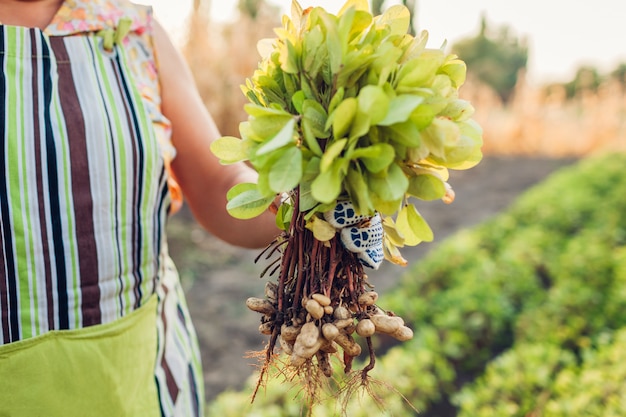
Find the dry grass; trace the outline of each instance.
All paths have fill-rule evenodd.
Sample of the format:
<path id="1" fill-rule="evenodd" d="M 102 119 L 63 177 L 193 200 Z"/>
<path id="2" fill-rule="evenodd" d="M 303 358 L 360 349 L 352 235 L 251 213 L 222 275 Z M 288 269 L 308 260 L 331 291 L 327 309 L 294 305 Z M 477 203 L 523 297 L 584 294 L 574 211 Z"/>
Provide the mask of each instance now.
<path id="1" fill-rule="evenodd" d="M 461 89 L 461 96 L 471 101 L 477 110 L 475 117 L 484 129 L 484 153 L 488 155 L 496 154 L 550 156 L 554 157 L 581 156 L 608 150 L 626 150 L 626 92 L 623 85 L 616 83 L 605 84 L 596 93 L 584 92 L 571 100 L 566 100 L 564 91 L 554 89 L 548 94 L 544 89 L 527 85 L 522 76 L 512 102 L 504 106 L 495 94 L 486 87 L 470 81 Z M 209 16 L 201 11 L 190 16 L 188 41 L 183 46 L 184 53 L 192 69 L 200 92 L 222 134 L 238 136 L 238 124 L 246 118 L 242 106 L 247 102 L 239 88 L 254 71 L 260 59 L 255 47 L 259 39 L 273 36 L 272 29 L 280 24 L 278 13 L 268 12 L 256 20 L 244 17 L 233 23 L 225 25 L 216 25 L 210 22 Z"/>
<path id="2" fill-rule="evenodd" d="M 188 38 L 183 47 L 183 52 L 193 72 L 197 86 L 205 104 L 213 116 L 222 134 L 238 136 L 238 124 L 247 117 L 242 108 L 247 102 L 240 88 L 247 78 L 251 76 L 258 65 L 259 57 L 256 47 L 259 40 L 264 38 L 273 37 L 273 28 L 280 25 L 279 16 L 264 16 L 256 20 L 244 16 L 234 23 L 223 25 L 213 24 L 205 13 L 194 13 L 189 20 Z"/>
<path id="3" fill-rule="evenodd" d="M 522 81 L 518 85 L 512 102 L 504 106 L 492 91 L 475 83 L 468 83 L 461 91 L 461 95 L 472 102 L 476 110 L 475 118 L 484 127 L 484 154 L 527 155 L 537 155 L 557 157 L 574 156 L 582 156 L 609 150 L 626 150 L 626 92 L 623 86 L 618 83 L 612 82 L 602 86 L 597 92 L 584 91 L 572 99 L 566 101 L 564 89 L 553 88 L 549 94 L 545 89 L 527 85 Z"/>

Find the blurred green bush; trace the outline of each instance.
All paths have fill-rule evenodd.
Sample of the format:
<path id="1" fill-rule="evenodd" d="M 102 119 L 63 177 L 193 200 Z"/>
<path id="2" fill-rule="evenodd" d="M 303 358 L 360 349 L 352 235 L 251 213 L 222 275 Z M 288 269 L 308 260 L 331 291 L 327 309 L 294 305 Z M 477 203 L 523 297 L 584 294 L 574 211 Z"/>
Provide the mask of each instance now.
<path id="1" fill-rule="evenodd" d="M 590 158 L 560 171 L 526 193 L 506 212 L 475 228 L 458 233 L 445 241 L 405 275 L 397 287 L 382 296 L 381 306 L 403 317 L 415 332 L 414 340 L 396 346 L 389 340 L 376 340 L 379 359 L 372 376 L 382 384 L 372 384 L 383 401 L 385 411 L 376 412 L 377 405 L 366 393 L 348 404 L 346 415 L 355 417 L 377 415 L 410 416 L 418 414 L 403 400 L 403 396 L 425 417 L 468 416 L 626 416 L 626 329 L 626 293 L 626 174 L 626 154 L 613 154 Z M 241 393 L 225 393 L 209 406 L 209 416 L 306 416 L 307 409 L 301 406 L 301 393 L 278 377 L 262 390 L 254 404 L 249 406 L 251 388 Z M 313 410 L 312 416 L 319 417 L 339 415 L 340 405 L 333 398 Z"/>

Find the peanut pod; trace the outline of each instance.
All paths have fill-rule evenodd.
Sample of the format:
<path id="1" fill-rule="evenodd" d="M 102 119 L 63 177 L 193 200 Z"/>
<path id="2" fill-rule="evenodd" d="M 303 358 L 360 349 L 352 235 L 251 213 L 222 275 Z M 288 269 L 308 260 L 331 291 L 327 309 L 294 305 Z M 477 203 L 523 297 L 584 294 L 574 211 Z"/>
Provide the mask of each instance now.
<path id="1" fill-rule="evenodd" d="M 270 335 L 272 334 L 273 326 L 273 322 L 269 321 L 267 322 L 261 323 L 259 327 L 259 332 L 262 334 L 266 335 Z"/>
<path id="2" fill-rule="evenodd" d="M 356 326 L 356 332 L 359 336 L 367 338 L 367 337 L 371 337 L 375 332 L 376 328 L 372 320 L 368 319 L 361 319 Z"/>
<path id="3" fill-rule="evenodd" d="M 275 313 L 276 309 L 272 303 L 268 300 L 255 297 L 251 297 L 246 300 L 246 305 L 250 310 L 264 314 L 270 315 Z"/>
<path id="4" fill-rule="evenodd" d="M 305 308 L 309 314 L 310 314 L 313 319 L 317 320 L 323 317 L 324 313 L 324 308 L 316 301 L 317 300 L 311 299 L 306 302 L 305 307 Z"/>
<path id="5" fill-rule="evenodd" d="M 298 358 L 309 359 L 319 351 L 325 340 L 322 338 L 318 328 L 314 326 L 316 332 L 305 330 L 306 323 L 294 344 L 293 351 L 290 360 L 290 364 L 298 363 L 302 360 Z"/>
<path id="6" fill-rule="evenodd" d="M 332 342 L 337 336 L 339 334 L 339 330 L 335 324 L 331 323 L 325 323 L 322 327 L 322 333 L 325 339 Z"/>
<path id="7" fill-rule="evenodd" d="M 374 323 L 376 331 L 380 333 L 391 334 L 400 328 L 403 324 L 403 320 L 396 316 L 390 316 L 383 314 L 375 314 L 370 317 L 370 320 Z"/>
<path id="8" fill-rule="evenodd" d="M 344 353 L 350 356 L 355 357 L 360 355 L 362 350 L 359 344 L 353 339 L 351 335 L 348 334 L 344 331 L 340 331 L 338 335 L 334 341 L 343 349 Z"/>
<path id="9" fill-rule="evenodd" d="M 330 298 L 322 294 L 317 293 L 312 295 L 312 299 L 316 300 L 322 307 L 330 306 L 331 302 Z"/>
<path id="10" fill-rule="evenodd" d="M 286 340 L 281 336 L 279 336 L 279 343 L 281 348 L 285 354 L 290 355 L 293 353 L 293 342 L 290 342 Z"/>
<path id="11" fill-rule="evenodd" d="M 351 318 L 352 316 L 351 312 L 344 306 L 339 306 L 334 309 L 334 311 L 333 315 L 335 319 L 339 320 Z"/>
<path id="12" fill-rule="evenodd" d="M 281 337 L 285 339 L 285 340 L 293 343 L 296 339 L 301 330 L 301 326 L 297 326 L 293 325 L 289 326 L 287 324 L 283 324 L 281 327 Z"/>
<path id="13" fill-rule="evenodd" d="M 407 341 L 413 338 L 413 332 L 409 327 L 405 326 L 401 326 L 394 332 L 390 334 L 391 336 L 400 341 Z"/>
<path id="14" fill-rule="evenodd" d="M 362 306 L 371 306 L 375 304 L 378 299 L 378 293 L 374 291 L 369 291 L 362 294 L 358 297 L 358 304 Z"/>
<path id="15" fill-rule="evenodd" d="M 348 327 L 353 325 L 354 321 L 354 319 L 352 318 L 348 318 L 346 319 L 342 319 L 336 320 L 332 323 L 339 329 L 344 329 Z"/>

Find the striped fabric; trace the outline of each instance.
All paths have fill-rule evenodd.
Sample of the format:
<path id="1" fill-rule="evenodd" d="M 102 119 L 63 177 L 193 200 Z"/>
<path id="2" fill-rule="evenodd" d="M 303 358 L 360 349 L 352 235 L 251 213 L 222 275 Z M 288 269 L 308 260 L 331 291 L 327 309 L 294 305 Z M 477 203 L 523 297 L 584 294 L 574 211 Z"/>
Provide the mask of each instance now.
<path id="1" fill-rule="evenodd" d="M 38 335 L 52 329 L 70 329 L 113 321 L 135 309 L 153 292 L 158 269 L 162 230 L 165 221 L 167 200 L 165 172 L 153 134 L 145 117 L 141 99 L 129 86 L 130 80 L 124 69 L 123 54 L 99 54 L 100 41 L 96 36 L 46 37 L 36 29 L 3 27 L 0 31 L 0 64 L 18 75 L 0 84 L 0 114 L 8 115 L 0 133 L 4 179 L 0 184 L 2 245 L 0 254 L 5 260 L 1 274 L 7 278 L 0 282 L 0 293 L 9 297 L 1 300 L 2 342 L 13 342 Z"/>
<path id="2" fill-rule="evenodd" d="M 129 54 L 126 47 L 117 44 L 112 51 L 104 51 L 101 38 L 93 28 L 62 34 L 56 26 L 53 36 L 42 30 L 0 25 L 0 114 L 5 115 L 0 127 L 0 346 L 41 335 L 51 330 L 74 329 L 113 322 L 138 308 L 156 291 L 159 297 L 158 351 L 156 357 L 155 382 L 158 388 L 163 416 L 202 416 L 203 385 L 196 337 L 191 324 L 176 271 L 167 254 L 164 230 L 171 201 L 164 159 L 169 151 L 156 136 L 162 132 L 163 117 L 144 91 L 153 74 L 145 74 L 138 62 L 153 60 L 150 44 L 145 42 L 150 16 L 146 14 L 145 28 L 134 27 L 129 37 L 137 46 Z M 109 23 L 113 30 L 124 12 L 137 13 L 137 8 L 122 0 L 84 0 L 92 11 L 104 3 L 108 14 L 115 12 L 116 20 Z M 59 13 L 75 11 L 81 1 L 67 0 Z M 136 59 L 137 50 L 145 56 Z"/>

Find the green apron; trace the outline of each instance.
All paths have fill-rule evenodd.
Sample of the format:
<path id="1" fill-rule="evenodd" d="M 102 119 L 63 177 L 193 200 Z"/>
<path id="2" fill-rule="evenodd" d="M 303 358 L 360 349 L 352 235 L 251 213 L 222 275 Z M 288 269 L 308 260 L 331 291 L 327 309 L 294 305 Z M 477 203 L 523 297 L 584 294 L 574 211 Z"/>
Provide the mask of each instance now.
<path id="1" fill-rule="evenodd" d="M 157 298 L 154 294 L 149 302 L 125 317 L 109 324 L 93 326 L 77 330 L 53 331 L 40 336 L 11 344 L 0 346 L 0 417 L 85 417 L 160 416 L 154 373 L 155 361 L 146 358 L 156 358 L 157 344 L 156 317 Z M 134 375 L 132 379 L 123 378 L 130 374 Z"/>

